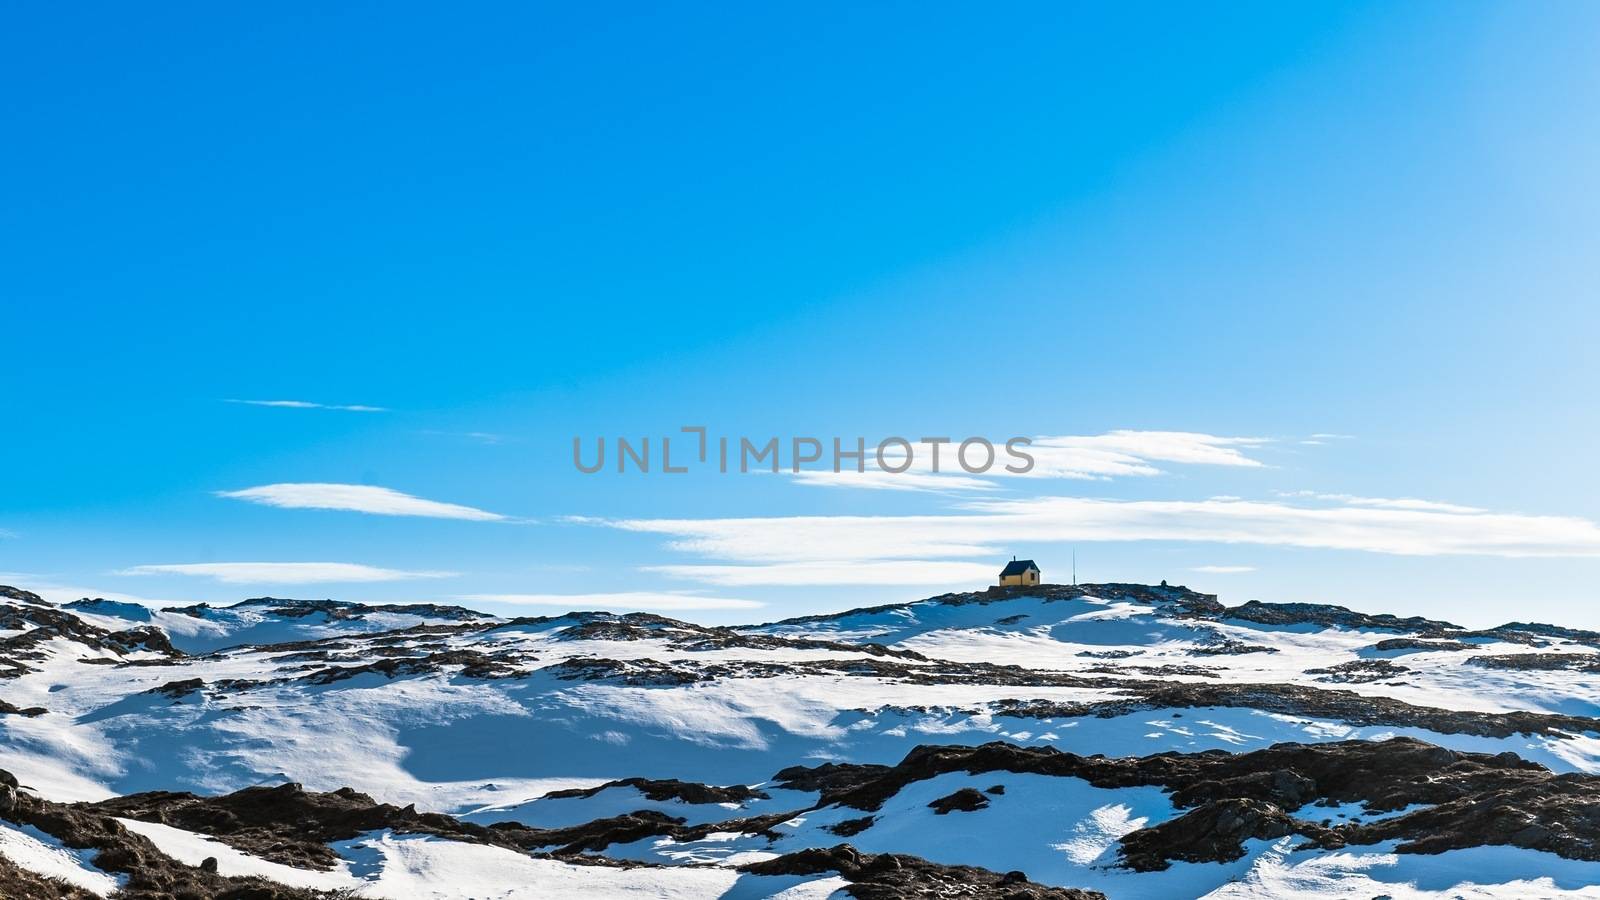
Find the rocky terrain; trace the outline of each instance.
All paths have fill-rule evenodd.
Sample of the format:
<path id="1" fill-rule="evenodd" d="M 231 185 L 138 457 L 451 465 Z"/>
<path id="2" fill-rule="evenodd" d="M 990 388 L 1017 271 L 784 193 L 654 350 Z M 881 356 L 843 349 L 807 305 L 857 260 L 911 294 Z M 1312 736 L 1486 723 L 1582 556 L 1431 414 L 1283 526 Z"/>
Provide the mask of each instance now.
<path id="1" fill-rule="evenodd" d="M 657 615 L 590 613 L 503 619 L 452 606 L 371 605 L 269 598 L 158 610 L 92 598 L 58 607 L 21 588 L 0 587 L 0 896 L 172 898 L 454 897 L 917 898 L 1600 897 L 1600 633 L 1522 622 L 1485 630 L 1313 604 L 1226 604 L 1182 587 L 1109 584 L 988 590 L 744 627 L 706 627 Z"/>

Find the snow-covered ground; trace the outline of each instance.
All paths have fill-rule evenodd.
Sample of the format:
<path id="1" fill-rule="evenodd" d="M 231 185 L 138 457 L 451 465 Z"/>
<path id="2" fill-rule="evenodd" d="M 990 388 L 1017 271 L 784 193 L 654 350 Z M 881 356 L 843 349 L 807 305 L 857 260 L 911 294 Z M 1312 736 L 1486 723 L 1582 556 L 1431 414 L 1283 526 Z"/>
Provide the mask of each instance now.
<path id="1" fill-rule="evenodd" d="M 827 762 L 893 765 L 918 745 L 1006 743 L 1117 757 L 1408 736 L 1453 750 L 1514 754 L 1558 772 L 1600 773 L 1600 732 L 1582 726 L 1600 704 L 1600 641 L 1579 633 L 1496 632 L 1472 635 L 1307 621 L 1265 624 L 1110 590 L 1033 596 L 973 595 L 736 630 L 590 614 L 510 621 L 447 609 L 376 609 L 268 601 L 164 611 L 97 601 L 54 608 L 103 633 L 159 628 L 176 652 L 61 633 L 13 616 L 0 640 L 33 637 L 0 655 L 26 671 L 0 681 L 0 702 L 41 713 L 0 715 L 0 765 L 28 790 L 52 802 L 91 801 L 156 789 L 216 794 L 292 780 L 315 792 L 351 787 L 384 802 L 453 815 L 471 823 L 560 828 L 649 809 L 697 826 L 803 810 L 765 835 L 735 828 L 680 840 L 660 835 L 608 846 L 602 855 L 665 866 L 634 869 L 581 865 L 421 834 L 370 833 L 336 846 L 342 864 L 324 873 L 261 860 L 207 837 L 152 822 L 124 822 L 183 864 L 216 858 L 219 871 L 318 889 L 360 889 L 362 896 L 523 896 L 822 897 L 844 887 L 837 876 L 755 876 L 732 868 L 806 848 L 848 843 L 864 853 L 908 853 L 932 862 L 1025 872 L 1034 882 L 1099 890 L 1111 898 L 1321 896 L 1599 896 L 1600 865 L 1515 847 L 1483 846 L 1424 856 L 1378 845 L 1312 851 L 1293 838 L 1253 841 L 1235 862 L 1177 863 L 1157 873 L 1118 867 L 1119 838 L 1182 813 L 1160 787 L 1098 788 L 1076 779 L 1011 773 L 945 774 L 901 788 L 867 826 L 844 837 L 826 829 L 863 813 L 823 803 L 818 792 L 772 786 L 778 770 Z M 1163 685 L 1281 685 L 1357 695 L 1355 704 L 1284 709 L 1246 703 L 1111 706 Z M 120 883 L 86 857 L 25 829 L 0 829 L 0 854 L 20 866 L 107 895 Z M 1357 716 L 1364 697 L 1455 713 L 1531 713 L 1565 718 L 1524 731 Z M 766 797 L 701 805 L 617 785 L 586 796 L 545 796 L 631 777 L 759 787 Z M 928 804 L 959 789 L 1000 787 L 985 809 L 939 815 Z M 1536 668 L 1470 662 L 1474 658 L 1538 654 Z M 1333 808 L 1332 818 L 1362 820 L 1360 808 Z"/>

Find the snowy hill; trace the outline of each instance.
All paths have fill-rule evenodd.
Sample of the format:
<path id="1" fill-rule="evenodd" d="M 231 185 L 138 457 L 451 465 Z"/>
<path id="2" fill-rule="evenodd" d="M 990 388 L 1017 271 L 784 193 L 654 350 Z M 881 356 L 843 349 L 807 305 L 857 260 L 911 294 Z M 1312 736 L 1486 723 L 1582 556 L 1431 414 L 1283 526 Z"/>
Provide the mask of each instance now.
<path id="1" fill-rule="evenodd" d="M 339 891 L 374 897 L 912 898 L 963 884 L 971 896 L 1156 898 L 1600 896 L 1600 633 L 1516 623 L 1485 630 L 1308 604 L 1231 606 L 1180 587 L 1111 584 L 998 589 L 739 628 L 711 628 L 653 615 L 589 613 L 509 620 L 445 606 L 382 606 L 269 598 L 162 610 L 89 599 L 57 608 L 18 588 L 0 588 L 0 770 L 0 879 L 4 896 L 318 896 Z"/>

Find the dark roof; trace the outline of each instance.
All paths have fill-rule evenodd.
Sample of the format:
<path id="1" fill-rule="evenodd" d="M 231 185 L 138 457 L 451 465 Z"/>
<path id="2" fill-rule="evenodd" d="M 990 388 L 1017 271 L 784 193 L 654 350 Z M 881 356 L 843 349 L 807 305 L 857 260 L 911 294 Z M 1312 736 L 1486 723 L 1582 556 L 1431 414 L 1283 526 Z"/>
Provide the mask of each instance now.
<path id="1" fill-rule="evenodd" d="M 1007 564 L 1000 574 L 1000 577 L 1005 577 L 1021 575 L 1030 569 L 1037 572 L 1039 569 L 1033 560 L 1014 560 Z"/>

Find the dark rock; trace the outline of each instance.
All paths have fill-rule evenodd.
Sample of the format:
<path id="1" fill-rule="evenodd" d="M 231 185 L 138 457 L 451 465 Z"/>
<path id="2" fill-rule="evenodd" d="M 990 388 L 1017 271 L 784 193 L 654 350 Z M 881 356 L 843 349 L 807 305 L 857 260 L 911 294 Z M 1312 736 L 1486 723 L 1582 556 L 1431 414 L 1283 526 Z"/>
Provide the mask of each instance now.
<path id="1" fill-rule="evenodd" d="M 939 798 L 926 805 L 935 810 L 936 814 L 944 815 L 954 811 L 960 811 L 969 812 L 984 809 L 989 805 L 988 797 L 983 793 L 971 787 L 966 787 L 944 797 Z"/>
<path id="2" fill-rule="evenodd" d="M 1381 652 L 1388 652 L 1408 650 L 1421 651 L 1456 651 L 1472 649 L 1474 645 L 1460 641 L 1450 640 L 1427 640 L 1415 638 L 1392 638 L 1379 641 L 1371 649 Z"/>
<path id="3" fill-rule="evenodd" d="M 1074 888 L 1045 886 L 1031 882 L 1020 872 L 998 873 L 977 867 L 940 865 L 917 857 L 897 854 L 863 854 L 846 844 L 827 848 L 808 849 L 740 867 L 738 871 L 761 875 L 811 875 L 835 872 L 852 883 L 845 891 L 859 900 L 905 900 L 940 897 L 1005 898 L 1009 900 L 1105 900 L 1102 893 Z"/>
<path id="4" fill-rule="evenodd" d="M 1408 667 L 1398 665 L 1383 659 L 1362 659 L 1338 664 L 1323 668 L 1307 669 L 1304 673 L 1324 676 L 1323 681 L 1346 683 L 1366 683 L 1394 678 L 1411 671 Z"/>
<path id="5" fill-rule="evenodd" d="M 1600 673 L 1600 654 L 1580 653 L 1527 653 L 1517 654 L 1475 656 L 1467 659 L 1467 664 L 1490 669 L 1536 671 L 1567 671 L 1593 674 Z"/>
<path id="6" fill-rule="evenodd" d="M 1171 860 L 1200 863 L 1232 861 L 1244 855 L 1243 841 L 1250 839 L 1274 839 L 1296 831 L 1295 821 L 1275 804 L 1258 800 L 1226 799 L 1209 802 L 1179 817 L 1125 836 L 1120 841 L 1122 864 L 1137 871 L 1154 871 L 1168 868 Z"/>
<path id="7" fill-rule="evenodd" d="M 853 836 L 871 827 L 877 819 L 873 816 L 867 816 L 839 821 L 826 829 L 833 834 L 844 837 Z"/>
<path id="8" fill-rule="evenodd" d="M 606 790 L 619 787 L 634 787 L 649 799 L 658 802 L 674 800 L 692 804 L 707 804 L 740 803 L 755 799 L 769 799 L 769 794 L 743 785 L 714 786 L 674 779 L 658 779 L 631 778 L 609 782 L 592 788 L 557 790 L 544 795 L 544 799 L 575 798 L 585 798 L 592 797 Z"/>

